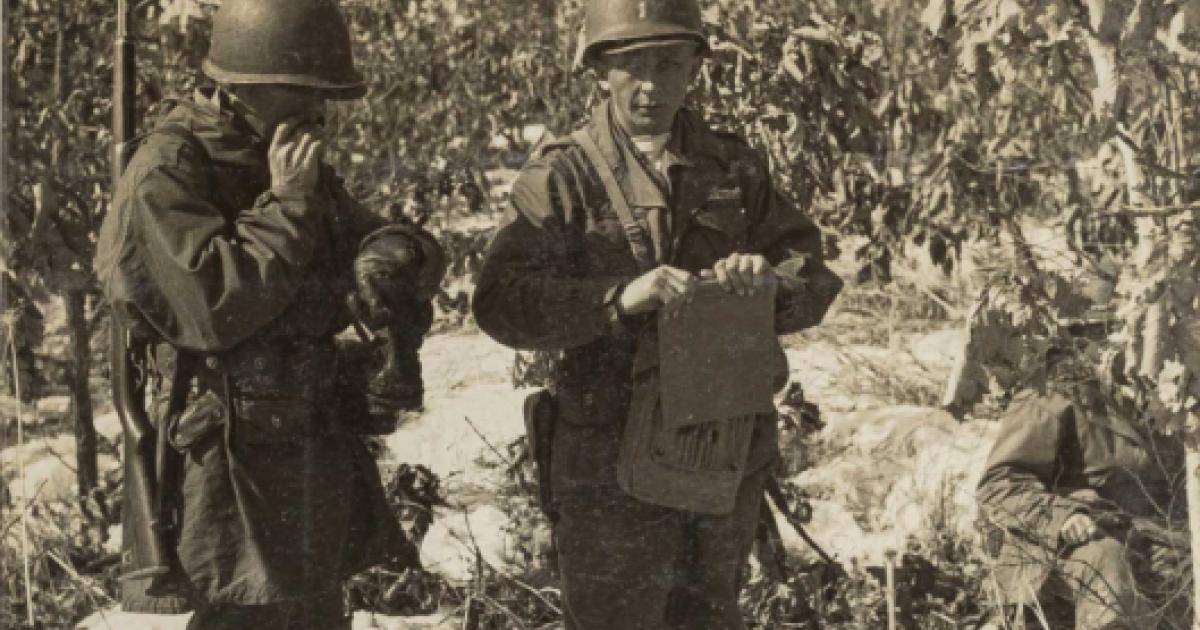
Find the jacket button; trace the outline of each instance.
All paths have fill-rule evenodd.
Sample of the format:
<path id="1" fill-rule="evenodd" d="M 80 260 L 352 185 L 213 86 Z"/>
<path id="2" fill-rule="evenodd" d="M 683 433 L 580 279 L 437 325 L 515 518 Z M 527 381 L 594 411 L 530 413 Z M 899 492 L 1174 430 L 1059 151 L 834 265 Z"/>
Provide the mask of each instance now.
<path id="1" fill-rule="evenodd" d="M 254 367 L 258 370 L 263 370 L 266 366 L 265 358 L 260 357 L 256 357 L 253 362 Z"/>
<path id="2" fill-rule="evenodd" d="M 210 369 L 216 369 L 219 367 L 219 363 L 218 359 L 214 356 L 207 357 L 205 362 L 206 366 Z"/>
<path id="3" fill-rule="evenodd" d="M 282 419 L 278 416 L 272 416 L 270 421 L 272 425 L 275 429 L 280 429 L 282 425 Z"/>

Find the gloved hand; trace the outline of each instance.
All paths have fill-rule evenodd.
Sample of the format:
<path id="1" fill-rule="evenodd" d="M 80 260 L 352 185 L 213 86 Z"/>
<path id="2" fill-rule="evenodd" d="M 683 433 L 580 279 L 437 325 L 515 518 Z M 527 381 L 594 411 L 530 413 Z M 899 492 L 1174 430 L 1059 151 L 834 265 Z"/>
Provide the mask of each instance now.
<path id="1" fill-rule="evenodd" d="M 375 424 L 393 417 L 400 411 L 418 409 L 423 401 L 423 386 L 418 352 L 425 334 L 431 326 L 433 313 L 430 301 L 437 292 L 446 270 L 446 259 L 444 251 L 434 237 L 416 225 L 389 225 L 374 232 L 364 239 L 354 263 L 355 294 L 351 305 L 357 318 L 373 330 L 387 329 L 386 338 L 378 350 L 382 355 L 381 365 L 366 387 L 368 411 Z"/>
<path id="2" fill-rule="evenodd" d="M 364 239 L 354 263 L 354 275 L 356 288 L 355 313 L 366 325 L 375 330 L 394 325 L 412 326 L 424 319 L 422 304 L 428 302 L 436 294 L 446 270 L 446 260 L 444 251 L 434 237 L 415 225 L 391 225 L 372 233 Z M 421 332 L 429 329 L 426 323 Z"/>
<path id="3" fill-rule="evenodd" d="M 400 411 L 416 410 L 420 408 L 423 402 L 423 383 L 419 354 L 419 350 L 422 340 L 422 332 L 413 333 L 396 327 L 390 327 L 386 342 L 380 349 L 383 354 L 383 362 L 377 373 L 367 384 L 367 395 L 368 411 L 370 415 L 388 417 Z"/>

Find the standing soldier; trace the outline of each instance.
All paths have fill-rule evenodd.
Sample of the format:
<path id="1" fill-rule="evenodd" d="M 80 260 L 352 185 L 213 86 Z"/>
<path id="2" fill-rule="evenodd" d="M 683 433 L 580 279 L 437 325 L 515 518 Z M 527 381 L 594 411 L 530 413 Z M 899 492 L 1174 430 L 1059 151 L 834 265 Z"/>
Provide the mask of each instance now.
<path id="1" fill-rule="evenodd" d="M 339 410 L 346 393 L 337 391 L 335 335 L 351 323 L 351 314 L 393 334 L 392 346 L 411 356 L 389 357 L 387 373 L 408 365 L 431 321 L 429 299 L 444 270 L 442 253 L 431 236 L 413 225 L 384 224 L 350 199 L 335 174 L 323 162 L 322 122 L 325 100 L 359 98 L 366 89 L 353 64 L 348 28 L 334 0 L 225 0 L 215 17 L 210 51 L 202 70 L 217 84 L 175 104 L 143 139 L 116 187 L 113 209 L 102 228 L 96 265 L 114 314 L 114 390 L 126 432 L 126 457 L 122 602 L 127 610 L 165 612 L 195 608 L 188 629 L 348 629 L 341 597 L 342 578 L 367 566 L 412 552 L 388 509 L 375 463 L 352 428 L 359 420 Z M 385 413 L 414 404 L 420 374 L 407 375 L 416 382 L 371 382 L 369 401 L 355 407 Z"/>
<path id="2" fill-rule="evenodd" d="M 563 578 L 567 629 L 743 628 L 737 604 L 741 573 L 754 536 L 767 469 L 778 453 L 776 418 L 767 414 L 676 429 L 663 426 L 659 391 L 657 311 L 678 308 L 696 294 L 700 274 L 711 273 L 726 292 L 743 295 L 775 291 L 775 333 L 790 333 L 819 323 L 842 284 L 821 262 L 821 232 L 773 189 L 765 160 L 738 137 L 713 131 L 682 103 L 707 50 L 696 0 L 592 0 L 588 5 L 581 61 L 596 71 L 609 96 L 594 109 L 590 122 L 568 138 L 548 146 L 523 169 L 512 190 L 512 205 L 488 251 L 472 306 L 480 327 L 497 340 L 515 348 L 556 352 L 551 423 L 535 422 L 532 440 L 548 485 Z M 701 432 L 714 446 L 703 459 L 671 449 L 682 432 Z M 693 388 L 723 388 L 738 396 L 737 373 L 722 382 L 697 382 Z"/>

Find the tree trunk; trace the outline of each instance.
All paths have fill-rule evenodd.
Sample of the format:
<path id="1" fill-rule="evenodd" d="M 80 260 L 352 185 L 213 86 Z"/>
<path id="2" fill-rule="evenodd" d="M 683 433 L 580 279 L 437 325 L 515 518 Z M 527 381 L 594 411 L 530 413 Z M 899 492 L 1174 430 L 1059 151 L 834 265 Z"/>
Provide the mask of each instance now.
<path id="1" fill-rule="evenodd" d="M 84 288 L 71 288 L 64 294 L 70 349 L 70 406 L 77 449 L 77 476 L 79 495 L 85 496 L 96 487 L 98 482 L 97 459 L 97 436 L 94 424 L 92 403 L 90 397 L 89 377 L 90 369 L 90 338 L 86 306 L 87 294 Z"/>
<path id="2" fill-rule="evenodd" d="M 1140 350 L 1137 365 L 1127 367 L 1127 371 L 1152 383 L 1157 380 L 1166 354 L 1178 352 L 1168 316 L 1168 301 L 1156 287 L 1163 282 L 1170 283 L 1194 267 L 1194 227 L 1186 215 L 1166 220 L 1140 215 L 1135 221 L 1138 245 L 1126 275 L 1137 283 L 1129 297 L 1137 306 L 1141 316 L 1127 320 L 1126 327 L 1139 323 L 1142 330 L 1130 330 L 1126 333 L 1137 339 Z M 1138 0 L 1129 15 L 1119 15 L 1118 5 L 1107 0 L 1087 0 L 1093 34 L 1087 41 L 1097 78 L 1097 85 L 1093 92 L 1093 105 L 1098 116 L 1114 118 L 1119 133 L 1113 140 L 1122 157 L 1128 203 L 1134 210 L 1156 205 L 1162 199 L 1156 197 L 1141 156 L 1131 140 L 1132 130 L 1126 125 L 1124 101 L 1129 90 L 1122 72 L 1120 50 L 1122 46 L 1138 49 L 1153 37 L 1154 17 L 1161 1 Z M 1186 490 L 1192 551 L 1200 547 L 1200 417 L 1193 411 L 1189 416 L 1183 436 L 1186 455 Z M 1167 121 L 1171 135 L 1164 139 L 1170 158 L 1166 161 L 1178 172 L 1186 172 L 1187 157 L 1182 138 L 1182 103 L 1178 101 L 1172 88 L 1168 86 L 1167 102 L 1171 120 Z M 1193 606 L 1200 601 L 1200 563 L 1193 563 Z M 1183 290 L 1188 304 L 1174 306 L 1189 311 L 1195 306 L 1191 287 L 1168 287 Z M 1179 259 L 1175 245 L 1184 240 L 1188 241 L 1189 255 Z M 1200 615 L 1193 615 L 1192 630 L 1200 630 Z M 1194 316 L 1190 311 L 1175 314 L 1182 319 Z M 1171 195 L 1171 201 L 1178 203 L 1186 201 Z M 1196 365 L 1187 366 L 1195 372 Z"/>
<path id="3" fill-rule="evenodd" d="M 77 479 L 79 497 L 85 497 L 98 485 L 97 456 L 97 441 L 89 386 L 90 358 L 90 327 L 86 311 L 87 299 L 87 280 L 83 273 L 73 269 L 67 271 L 58 279 L 64 302 L 69 338 L 69 369 L 70 407 L 77 448 Z M 56 103 L 64 103 L 70 90 L 66 54 L 69 21 L 60 7 L 55 46 L 55 71 L 52 87 Z M 66 177 L 64 156 L 68 153 L 67 144 L 68 129 L 59 127 L 59 137 L 54 139 L 52 146 L 51 164 L 60 181 Z M 59 203 L 57 196 L 52 196 L 51 203 Z M 55 212 L 61 209 L 55 206 Z"/>

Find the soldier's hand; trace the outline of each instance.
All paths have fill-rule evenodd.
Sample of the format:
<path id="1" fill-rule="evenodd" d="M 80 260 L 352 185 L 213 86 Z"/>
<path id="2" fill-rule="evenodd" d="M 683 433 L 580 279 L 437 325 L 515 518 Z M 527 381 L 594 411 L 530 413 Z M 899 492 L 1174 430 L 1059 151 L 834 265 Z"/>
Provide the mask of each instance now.
<path id="1" fill-rule="evenodd" d="M 1083 544 L 1100 537 L 1102 531 L 1092 517 L 1085 513 L 1079 512 L 1067 518 L 1060 529 L 1059 537 L 1063 544 L 1070 546 Z"/>
<path id="2" fill-rule="evenodd" d="M 277 125 L 268 152 L 268 162 L 271 175 L 271 190 L 280 198 L 308 196 L 314 193 L 318 180 L 320 163 L 324 148 L 320 127 L 294 118 Z"/>
<path id="3" fill-rule="evenodd" d="M 631 314 L 645 313 L 664 308 L 672 308 L 690 301 L 699 280 L 688 271 L 666 265 L 662 265 L 638 277 L 627 285 L 621 294 L 619 302 L 622 311 Z"/>
<path id="4" fill-rule="evenodd" d="M 763 255 L 734 253 L 729 256 L 716 262 L 713 267 L 714 274 L 721 287 L 727 292 L 740 295 L 750 295 L 773 286 L 778 281 L 772 266 Z"/>

